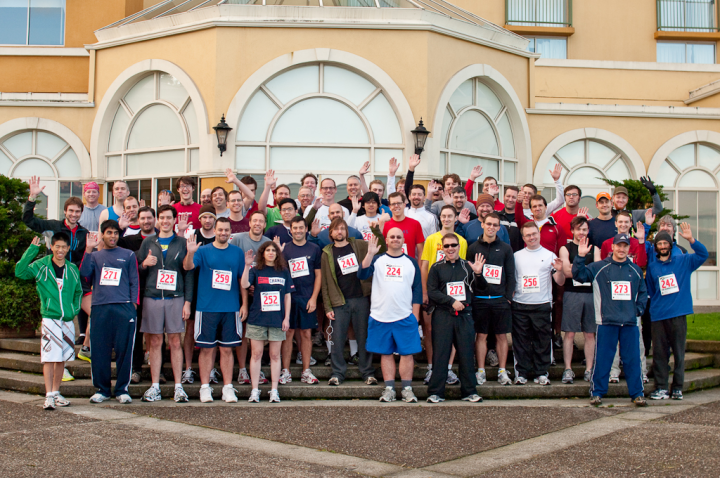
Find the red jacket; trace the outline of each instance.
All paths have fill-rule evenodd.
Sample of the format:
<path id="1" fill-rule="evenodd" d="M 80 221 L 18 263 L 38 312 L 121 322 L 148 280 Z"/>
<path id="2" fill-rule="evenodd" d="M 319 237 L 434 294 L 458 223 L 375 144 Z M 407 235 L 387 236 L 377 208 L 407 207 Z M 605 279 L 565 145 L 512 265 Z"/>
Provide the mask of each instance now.
<path id="1" fill-rule="evenodd" d="M 567 243 L 567 237 L 561 227 L 557 225 L 556 221 L 552 216 L 548 216 L 548 221 L 544 225 L 540 227 L 540 242 L 541 246 L 554 253 L 559 257 L 559 249 Z M 523 207 L 516 207 L 515 211 L 515 215 L 517 226 L 522 230 L 522 225 L 532 220 L 524 216 Z"/>
<path id="2" fill-rule="evenodd" d="M 630 237 L 630 250 L 628 254 L 628 258 L 639 267 L 644 268 L 647 266 L 647 257 L 645 244 L 640 244 L 637 239 Z M 613 238 L 609 238 L 603 242 L 601 249 L 601 261 L 612 255 Z"/>
<path id="3" fill-rule="evenodd" d="M 475 202 L 472 198 L 473 189 L 475 184 L 473 180 L 468 179 L 467 184 L 466 182 L 465 188 L 467 200 L 474 203 Z M 504 211 L 504 204 L 497 199 L 495 199 L 494 206 L 494 211 Z"/>

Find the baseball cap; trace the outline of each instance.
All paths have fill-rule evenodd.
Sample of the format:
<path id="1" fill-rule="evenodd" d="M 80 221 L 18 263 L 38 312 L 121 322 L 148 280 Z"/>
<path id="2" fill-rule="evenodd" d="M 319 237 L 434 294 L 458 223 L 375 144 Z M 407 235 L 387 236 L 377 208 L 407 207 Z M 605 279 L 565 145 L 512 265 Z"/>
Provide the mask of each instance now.
<path id="1" fill-rule="evenodd" d="M 622 243 L 630 244 L 629 237 L 627 234 L 616 234 L 613 240 L 613 244 L 617 244 Z"/>
<path id="2" fill-rule="evenodd" d="M 603 198 L 610 200 L 611 200 L 611 197 L 609 193 L 605 192 L 601 192 L 596 195 L 596 202 Z"/>
<path id="3" fill-rule="evenodd" d="M 614 195 L 619 194 L 624 194 L 628 196 L 629 196 L 628 192 L 626 188 L 622 186 L 618 186 L 620 187 L 616 187 L 614 191 Z"/>

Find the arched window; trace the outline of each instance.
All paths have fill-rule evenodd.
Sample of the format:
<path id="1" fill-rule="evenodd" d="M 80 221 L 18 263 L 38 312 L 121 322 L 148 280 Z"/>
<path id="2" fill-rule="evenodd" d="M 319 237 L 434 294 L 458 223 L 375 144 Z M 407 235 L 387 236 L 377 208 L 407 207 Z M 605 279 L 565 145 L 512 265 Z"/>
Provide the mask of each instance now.
<path id="1" fill-rule="evenodd" d="M 709 256 L 702 269 L 693 275 L 692 288 L 693 296 L 699 300 L 714 300 L 718 298 L 717 263 L 718 237 L 717 231 L 718 221 L 718 180 L 720 176 L 720 150 L 716 145 L 704 144 L 695 142 L 681 146 L 672 151 L 661 164 L 654 180 L 664 186 L 664 192 L 669 196 L 665 206 L 673 209 L 680 215 L 688 215 L 687 221 L 692 227 L 694 236 L 708 248 Z M 691 251 L 689 244 L 678 236 L 678 243 Z"/>
<path id="2" fill-rule="evenodd" d="M 449 172 L 457 173 L 461 178 L 469 177 L 473 166 L 480 164 L 483 168 L 483 177 L 491 176 L 497 179 L 500 184 L 512 184 L 516 182 L 517 163 L 513 130 L 508 115 L 508 109 L 488 85 L 479 78 L 473 78 L 465 81 L 455 90 L 445 108 L 442 129 L 439 136 L 440 146 L 440 164 L 442 173 Z"/>
<path id="3" fill-rule="evenodd" d="M 386 172 L 389 158 L 403 158 L 404 140 L 399 120 L 387 93 L 376 82 L 354 71 L 329 63 L 316 63 L 289 69 L 262 84 L 247 102 L 239 119 L 235 137 L 237 170 L 248 173 L 263 172 L 268 169 L 280 170 L 285 178 L 293 178 L 309 171 L 322 171 L 331 176 L 356 173 L 364 162 L 371 161 L 371 174 L 377 177 L 376 172 Z"/>

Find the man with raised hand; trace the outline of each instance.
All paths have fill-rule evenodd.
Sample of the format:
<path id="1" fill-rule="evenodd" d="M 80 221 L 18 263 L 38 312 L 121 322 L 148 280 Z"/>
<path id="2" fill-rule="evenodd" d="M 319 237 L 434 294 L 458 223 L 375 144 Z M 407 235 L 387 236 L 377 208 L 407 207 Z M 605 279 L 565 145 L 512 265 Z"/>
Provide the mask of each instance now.
<path id="1" fill-rule="evenodd" d="M 143 319 L 140 331 L 144 333 L 149 355 L 152 385 L 144 394 L 142 400 L 150 402 L 161 400 L 159 377 L 161 373 L 163 334 L 167 334 L 167 338 L 171 354 L 171 361 L 175 383 L 174 396 L 175 402 L 188 402 L 188 397 L 182 386 L 183 350 L 179 335 L 185 330 L 184 322 L 190 318 L 192 297 L 194 286 L 194 272 L 184 270 L 183 262 L 187 254 L 186 239 L 173 233 L 178 213 L 174 206 L 164 205 L 158 208 L 159 233 L 144 240 L 137 254 L 137 258 L 141 270 L 146 277 L 145 294 L 142 305 L 143 311 Z"/>
<path id="2" fill-rule="evenodd" d="M 422 257 L 423 246 L 425 239 L 420 223 L 413 219 L 405 216 L 405 203 L 403 193 L 396 192 L 389 195 L 389 202 L 393 217 L 383 224 L 383 236 L 386 236 L 390 229 L 396 227 L 403 231 L 404 239 L 403 252 L 413 258 Z"/>
<path id="3" fill-rule="evenodd" d="M 475 293 L 472 300 L 472 309 L 476 335 L 475 348 L 478 369 L 476 376 L 478 385 L 483 385 L 487 379 L 485 368 L 486 356 L 488 348 L 488 335 L 495 335 L 495 345 L 499 361 L 498 382 L 504 386 L 512 383 L 505 368 L 508 351 L 507 334 L 512 333 L 512 312 L 511 305 L 516 286 L 514 254 L 510 245 L 498 239 L 498 231 L 503 230 L 498 213 L 490 212 L 483 217 L 483 235 L 468 247 L 468 257 L 474 257 L 479 254 L 486 260 L 481 273 L 488 284 L 483 291 Z"/>
<path id="4" fill-rule="evenodd" d="M 483 193 L 478 196 L 477 203 L 478 216 L 472 220 L 469 211 L 463 210 L 459 213 L 458 222 L 456 231 L 471 244 L 475 242 L 482 237 L 484 232 L 483 228 L 484 222 L 484 218 L 489 214 L 493 212 L 493 195 Z M 510 240 L 508 232 L 505 228 L 500 228 L 495 235 L 502 241 L 509 244 Z"/>
<path id="5" fill-rule="evenodd" d="M 118 221 L 124 211 L 124 201 L 130 194 L 129 188 L 126 182 L 121 180 L 118 180 L 113 183 L 112 191 L 114 200 L 114 204 L 101 212 L 98 221 L 99 225 L 100 224 L 109 219 Z"/>
<path id="6" fill-rule="evenodd" d="M 363 189 L 361 186 L 361 177 L 363 178 L 362 182 L 364 185 L 364 175 L 368 173 L 370 169 L 370 162 L 366 161 L 359 171 L 360 176 L 352 175 L 347 178 L 346 187 L 347 187 L 348 197 L 337 202 L 346 209 L 351 211 L 352 207 L 353 199 L 359 201 L 360 205 L 357 215 L 361 216 L 365 214 L 365 211 L 362 200 L 363 194 Z"/>
<path id="7" fill-rule="evenodd" d="M 563 194 L 564 190 L 560 179 L 563 169 L 558 162 L 549 172 L 555 184 L 556 192 L 556 198 L 546 205 L 546 214 L 550 215 L 562 207 L 564 200 Z M 529 183 L 524 185 L 518 195 L 516 210 L 520 209 L 527 219 L 533 218 L 530 201 L 534 195 L 538 195 L 538 191 L 535 185 Z M 518 222 L 518 227 L 522 226 Z"/>
<path id="8" fill-rule="evenodd" d="M 367 254 L 367 242 L 347 236 L 347 225 L 341 217 L 336 217 L 329 226 L 329 235 L 334 242 L 323 248 L 321 261 L 323 301 L 327 318 L 330 319 L 333 328 L 332 339 L 337 346 L 331 348 L 332 375 L 328 384 L 332 386 L 338 386 L 344 381 L 347 367 L 343 352 L 348 330 L 352 323 L 359 349 L 358 368 L 366 385 L 377 385 L 372 364 L 372 354 L 367 351 L 366 345 L 369 311 L 369 299 L 371 288 L 371 281 L 358 279 L 359 266 Z"/>
<path id="9" fill-rule="evenodd" d="M 630 237 L 630 250 L 628 255 L 628 259 L 642 268 L 647 266 L 648 259 L 645 244 L 645 228 L 642 222 L 638 221 L 636 228 L 635 237 Z M 618 234 L 630 234 L 632 227 L 631 216 L 629 212 L 625 211 L 619 211 L 615 216 L 615 225 Z M 601 250 L 601 258 L 606 258 L 612 255 L 613 244 L 611 239 L 607 239 L 602 243 Z"/>
<path id="10" fill-rule="evenodd" d="M 626 208 L 629 198 L 627 189 L 623 186 L 615 187 L 612 199 L 612 215 L 614 216 L 620 211 L 628 211 L 631 215 L 632 224 L 642 221 L 647 209 L 640 209 L 629 211 Z M 648 177 L 641 177 L 640 180 L 643 185 L 650 193 L 652 197 L 653 205 L 651 209 L 652 214 L 658 215 L 663 209 L 662 201 L 652 180 Z"/>
<path id="11" fill-rule="evenodd" d="M 493 211 L 502 211 L 504 208 L 504 204 L 498 200 L 499 192 L 499 187 L 496 178 L 489 176 L 483 178 L 481 194 L 489 194 L 493 196 Z M 475 182 L 482 174 L 482 166 L 476 164 L 471 171 L 470 176 L 465 186 L 465 190 L 469 200 L 473 197 L 474 187 Z"/>
<path id="12" fill-rule="evenodd" d="M 84 227 L 90 231 L 97 232 L 99 229 L 99 218 L 102 212 L 107 209 L 105 205 L 99 204 L 99 187 L 97 183 L 93 181 L 83 184 L 83 198 L 85 202 L 80 220 L 78 222 Z"/>
<path id="13" fill-rule="evenodd" d="M 642 271 L 638 266 L 627 259 L 630 247 L 629 235 L 625 234 L 617 234 L 613 240 L 613 253 L 610 257 L 586 266 L 584 257 L 591 252 L 592 248 L 587 239 L 581 241 L 572 268 L 573 278 L 580 283 L 592 282 L 598 328 L 597 335 L 595 365 L 591 379 L 590 404 L 597 406 L 602 403 L 602 397 L 607 393 L 610 370 L 618 345 L 623 362 L 629 394 L 634 404 L 639 407 L 647 406 L 643 391 L 643 381 L 638 344 L 641 340 L 639 328 L 640 317 L 643 313 L 647 302 L 647 291 Z"/>
<path id="14" fill-rule="evenodd" d="M 80 275 L 90 282 L 93 288 L 91 317 L 92 329 L 91 341 L 92 357 L 92 376 L 93 384 L 98 390 L 90 399 L 91 403 L 101 403 L 110 399 L 111 391 L 111 357 L 114 349 L 117 373 L 115 388 L 115 396 L 122 405 L 133 402 L 127 391 L 132 371 L 132 358 L 137 321 L 137 309 L 139 297 L 139 277 L 136 257 L 132 251 L 116 246 L 120 236 L 120 227 L 115 220 L 107 220 L 100 225 L 103 248 L 93 252 L 100 242 L 94 233 L 87 238 L 85 255 L 80 268 Z"/>
<path id="15" fill-rule="evenodd" d="M 405 211 L 405 215 L 420 222 L 423 230 L 423 233 L 426 238 L 438 231 L 438 216 L 430 212 L 425 206 L 426 201 L 425 188 L 420 184 L 413 184 L 415 168 L 421 163 L 421 158 L 417 155 L 413 155 L 409 157 L 407 177 L 402 191 L 409 201 L 409 205 Z M 439 185 L 432 182 L 427 186 L 439 187 Z"/>
<path id="16" fill-rule="evenodd" d="M 428 403 L 438 403 L 444 401 L 444 396 L 448 365 L 452 347 L 456 349 L 459 359 L 459 373 L 462 401 L 481 402 L 482 398 L 478 395 L 476 378 L 473 372 L 474 336 L 472 312 L 472 295 L 485 288 L 487 284 L 481 273 L 485 260 L 479 254 L 471 264 L 459 257 L 459 242 L 455 233 L 448 233 L 441 239 L 446 259 L 432 266 L 428 276 L 428 296 L 432 307 L 434 305 L 432 335 L 434 351 L 433 358 L 433 373 L 428 386 Z"/>
<path id="17" fill-rule="evenodd" d="M 588 239 L 591 244 L 596 247 L 601 248 L 603 244 L 606 240 L 614 238 L 617 233 L 617 229 L 614 217 L 612 213 L 612 199 L 609 193 L 605 192 L 597 193 L 596 200 L 596 207 L 599 215 L 589 222 L 589 228 Z"/>
<path id="18" fill-rule="evenodd" d="M 460 177 L 456 174 L 453 173 L 443 176 L 442 181 L 444 188 L 442 199 L 431 203 L 430 199 L 426 200 L 426 207 L 432 213 L 437 216 L 439 216 L 440 210 L 444 205 L 451 204 L 453 199 L 452 196 L 454 190 L 459 187 L 464 190 L 461 186 L 460 181 Z M 466 200 L 459 209 L 460 210 L 467 208 L 471 213 L 476 214 L 476 209 L 474 204 Z"/>
<path id="19" fill-rule="evenodd" d="M 360 172 L 360 182 L 362 193 L 373 192 L 377 194 L 380 199 L 380 211 L 390 214 L 387 200 L 383 198 L 386 188 L 382 181 L 378 179 L 373 180 L 366 186 L 365 174 L 369 171 L 370 162 L 366 162 Z M 390 194 L 396 190 L 395 181 L 395 177 L 400 165 L 399 161 L 394 157 L 389 160 L 387 183 L 387 193 Z"/>
<path id="20" fill-rule="evenodd" d="M 322 249 L 333 242 L 327 228 L 322 229 L 321 222 L 319 219 L 313 219 L 308 240 Z M 327 208 L 328 214 L 327 218 L 331 221 L 337 218 L 343 218 L 346 211 L 339 203 L 333 203 Z M 360 240 L 364 239 L 363 235 L 354 227 L 348 226 L 347 232 L 348 236 Z M 356 207 L 359 211 L 359 203 L 357 203 Z M 307 216 L 306 221 L 311 218 L 311 216 Z M 382 218 L 378 221 L 383 222 Z"/>
<path id="21" fill-rule="evenodd" d="M 124 202 L 124 211 L 118 220 L 118 223 L 121 229 L 121 237 L 128 237 L 134 235 L 140 234 L 139 214 L 140 204 L 136 197 L 128 196 Z"/>
<path id="22" fill-rule="evenodd" d="M 188 223 L 191 225 L 190 230 L 200 229 L 200 224 L 198 216 L 200 209 L 202 206 L 194 201 L 193 196 L 196 186 L 196 180 L 193 178 L 188 176 L 184 176 L 176 179 L 176 190 L 180 197 L 180 202 L 172 205 L 177 210 L 178 218 L 180 213 L 187 213 Z"/>
<path id="23" fill-rule="evenodd" d="M 377 238 L 373 236 L 368 244 L 368 252 L 361 264 L 358 278 L 362 280 L 372 278 L 371 306 L 367 337 L 367 351 L 381 355 L 381 365 L 385 389 L 380 398 L 381 403 L 396 401 L 395 382 L 396 367 L 394 354 L 398 354 L 400 358 L 399 368 L 402 385 L 401 394 L 403 402 L 418 402 L 412 388 L 414 364 L 413 355 L 422 351 L 418 327 L 422 297 L 421 273 L 417 261 L 404 254 L 401 248 L 404 242 L 402 230 L 394 227 L 387 232 L 387 253 L 377 255 L 380 249 Z"/>
<path id="24" fill-rule="evenodd" d="M 321 183 L 320 187 L 321 199 L 321 205 L 317 210 L 315 204 L 310 208 L 305 211 L 304 216 L 306 218 L 314 211 L 315 215 L 314 217 L 319 220 L 319 225 L 321 230 L 329 227 L 331 220 L 329 216 L 329 209 L 331 205 L 335 204 L 335 197 L 337 190 L 336 182 L 331 178 L 324 178 Z M 343 218 L 347 220 L 349 217 L 349 212 L 347 208 L 341 206 L 343 213 Z"/>
<path id="25" fill-rule="evenodd" d="M 288 197 L 280 200 L 277 207 L 281 216 L 281 222 L 274 225 L 266 229 L 265 233 L 266 237 L 275 239 L 277 237 L 281 245 L 285 244 L 292 241 L 291 230 L 291 222 L 297 215 L 297 204 L 292 198 Z"/>
<path id="26" fill-rule="evenodd" d="M 580 208 L 579 203 L 582 196 L 581 190 L 578 186 L 570 185 L 564 189 L 565 207 L 560 209 L 554 213 L 552 215 L 556 222 L 563 230 L 568 241 L 573 237 L 570 224 L 573 219 L 579 215 L 591 220 L 587 208 Z"/>
<path id="27" fill-rule="evenodd" d="M 501 211 L 496 211 L 500 218 L 502 226 L 507 230 L 510 240 L 510 244 L 514 252 L 516 252 L 524 247 L 520 231 L 515 219 L 515 210 L 517 206 L 517 201 L 519 190 L 516 186 L 505 186 L 505 192 L 503 197 L 504 203 L 504 209 Z"/>
<path id="28" fill-rule="evenodd" d="M 361 235 L 364 240 L 369 241 L 375 235 L 380 233 L 377 227 L 382 221 L 388 219 L 388 216 L 384 219 L 381 215 L 379 210 L 380 204 L 380 197 L 374 192 L 368 192 L 363 195 L 363 202 L 365 209 L 365 215 L 357 216 L 356 208 L 359 211 L 359 201 L 354 200 L 351 207 L 353 211 L 349 217 L 348 224 L 351 231 L 354 227 Z M 323 234 L 323 230 L 318 234 Z M 375 233 L 372 228 L 376 229 Z"/>
<path id="29" fill-rule="evenodd" d="M 197 312 L 195 320 L 195 341 L 200 350 L 199 363 L 201 383 L 200 402 L 213 402 L 212 391 L 210 387 L 210 373 L 213 366 L 213 349 L 220 346 L 220 363 L 224 384 L 222 392 L 222 399 L 229 403 L 238 401 L 232 383 L 233 361 L 232 349 L 240 345 L 241 339 L 242 320 L 247 317 L 248 311 L 247 291 L 239 285 L 245 265 L 244 255 L 241 249 L 229 243 L 231 227 L 228 218 L 218 218 L 215 223 L 215 241 L 211 244 L 201 247 L 193 235 L 187 241 L 187 254 L 183 262 L 184 268 L 188 270 L 199 269 Z M 239 301 L 242 296 L 242 307 Z"/>
<path id="30" fill-rule="evenodd" d="M 653 358 L 653 371 L 656 390 L 650 394 L 650 399 L 657 400 L 671 398 L 677 400 L 683 399 L 685 345 L 687 332 L 687 315 L 694 313 L 691 289 L 691 274 L 701 266 L 709 257 L 707 248 L 693 237 L 690 225 L 684 222 L 680 226 L 680 236 L 689 242 L 695 254 L 681 254 L 673 253 L 673 238 L 664 230 L 655 235 L 655 247 L 657 258 L 648 265 L 646 277 L 651 310 Z M 670 348 L 674 358 L 674 366 L 672 386 L 668 389 L 669 361 Z"/>

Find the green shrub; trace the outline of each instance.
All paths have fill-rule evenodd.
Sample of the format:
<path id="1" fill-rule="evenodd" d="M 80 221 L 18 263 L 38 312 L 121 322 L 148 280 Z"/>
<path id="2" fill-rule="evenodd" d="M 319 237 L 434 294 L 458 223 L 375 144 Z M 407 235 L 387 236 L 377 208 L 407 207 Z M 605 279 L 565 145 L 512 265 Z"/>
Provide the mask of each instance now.
<path id="1" fill-rule="evenodd" d="M 40 305 L 36 291 L 35 284 L 31 281 L 25 281 L 12 278 L 0 278 L 0 296 L 2 299 L 0 302 L 0 327 L 5 327 L 18 330 L 30 326 L 34 328 L 38 328 L 41 322 Z"/>

